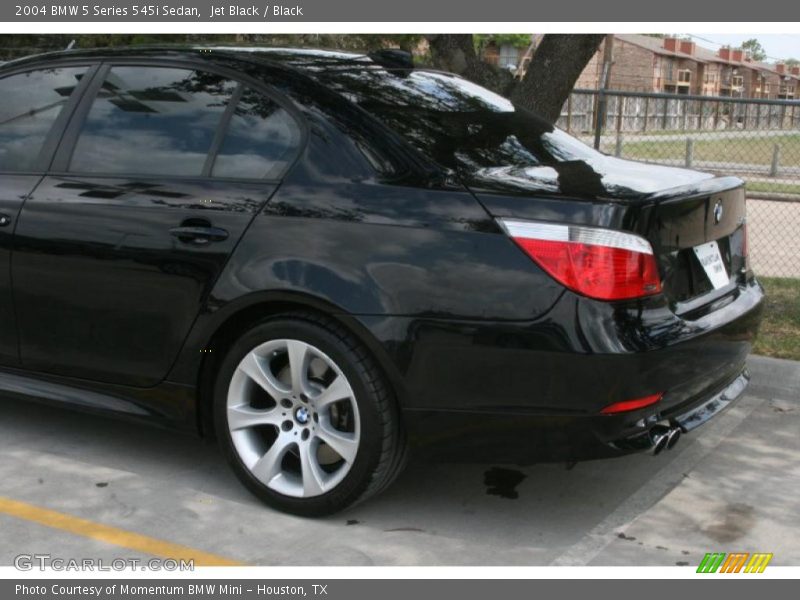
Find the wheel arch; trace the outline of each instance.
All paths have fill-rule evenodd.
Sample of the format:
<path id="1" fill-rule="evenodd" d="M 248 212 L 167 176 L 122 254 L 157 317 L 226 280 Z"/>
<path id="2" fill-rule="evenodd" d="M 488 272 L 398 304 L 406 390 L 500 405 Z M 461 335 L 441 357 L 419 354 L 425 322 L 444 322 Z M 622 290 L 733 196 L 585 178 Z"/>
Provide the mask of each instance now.
<path id="1" fill-rule="evenodd" d="M 199 432 L 204 437 L 214 437 L 213 412 L 213 388 L 218 369 L 232 343 L 253 326 L 267 318 L 286 313 L 312 313 L 332 319 L 347 330 L 367 349 L 390 386 L 400 410 L 403 382 L 390 357 L 377 339 L 361 321 L 330 302 L 307 294 L 294 292 L 269 292 L 251 294 L 232 303 L 216 313 L 213 319 L 193 346 L 199 348 L 200 359 L 196 375 L 197 396 L 196 405 L 196 419 Z"/>

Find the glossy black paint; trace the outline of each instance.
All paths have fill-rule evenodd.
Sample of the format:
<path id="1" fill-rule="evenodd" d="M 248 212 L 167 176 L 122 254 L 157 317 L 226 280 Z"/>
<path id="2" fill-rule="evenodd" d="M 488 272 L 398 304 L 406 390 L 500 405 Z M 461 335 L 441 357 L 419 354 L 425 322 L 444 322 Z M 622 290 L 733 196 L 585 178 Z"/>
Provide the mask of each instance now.
<path id="1" fill-rule="evenodd" d="M 328 313 L 349 328 L 370 350 L 393 385 L 412 441 L 429 448 L 453 448 L 460 458 L 534 459 L 587 458 L 619 454 L 609 443 L 642 432 L 642 424 L 701 403 L 741 372 L 760 318 L 762 290 L 740 259 L 743 194 L 740 181 L 596 156 L 582 160 L 464 172 L 445 167 L 417 151 L 384 124 L 315 79 L 314 74 L 330 68 L 361 68 L 351 60 L 272 53 L 264 56 L 225 51 L 80 51 L 5 64 L 0 73 L 77 61 L 89 64 L 174 64 L 206 69 L 258 87 L 295 113 L 305 132 L 298 156 L 284 176 L 269 182 L 136 176 L 108 177 L 67 172 L 68 156 L 91 98 L 83 97 L 71 120 L 62 124 L 63 139 L 52 148 L 51 163 L 38 174 L 0 174 L 0 214 L 9 214 L 14 227 L 0 227 L 0 318 L 16 326 L 0 337 L 0 363 L 8 373 L 0 391 L 89 406 L 187 429 L 208 429 L 207 387 L 229 339 L 258 318 L 299 306 Z M 642 300 L 618 303 L 595 302 L 564 289 L 521 252 L 493 221 L 502 216 L 606 227 L 639 233 L 653 242 L 665 283 L 665 293 Z M 728 266 L 734 276 L 729 286 L 716 292 L 700 289 L 683 262 L 691 245 L 726 236 Z M 612 417 L 597 415 L 605 404 L 665 391 L 660 407 Z M 224 229 L 228 237 L 199 247 L 169 232 L 183 225 Z M 716 201 L 724 204 L 726 218 L 717 225 L 708 216 Z M 69 394 L 70 389 L 91 391 L 89 396 Z"/>
<path id="2" fill-rule="evenodd" d="M 16 366 L 19 362 L 17 332 L 11 281 L 11 254 L 13 243 L 13 234 L 20 210 L 29 193 L 41 178 L 40 175 L 9 175 L 2 175 L 2 185 L 0 189 L 0 214 L 8 219 L 8 223 L 0 228 L 0 322 L 4 323 L 3 333 L 0 337 L 0 365 L 7 366 Z"/>
<path id="3" fill-rule="evenodd" d="M 27 200 L 16 227 L 13 266 L 22 363 L 25 369 L 142 387 L 154 385 L 165 379 L 201 307 L 246 227 L 275 189 L 275 184 L 235 184 L 215 182 L 182 182 L 159 179 L 58 176 L 46 176 Z M 194 222 L 226 230 L 228 238 L 203 244 L 172 235 L 171 229 Z"/>

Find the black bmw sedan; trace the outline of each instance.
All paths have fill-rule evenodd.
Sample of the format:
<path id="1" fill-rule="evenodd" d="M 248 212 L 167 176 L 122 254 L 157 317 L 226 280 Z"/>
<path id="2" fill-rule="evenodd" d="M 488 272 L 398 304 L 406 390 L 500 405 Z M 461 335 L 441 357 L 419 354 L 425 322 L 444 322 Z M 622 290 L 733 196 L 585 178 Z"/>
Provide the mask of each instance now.
<path id="1" fill-rule="evenodd" d="M 431 459 L 495 462 L 575 461 L 663 450 L 737 400 L 748 382 L 745 361 L 759 323 L 763 293 L 748 264 L 744 185 L 739 179 L 621 160 L 600 154 L 504 98 L 452 74 L 416 69 L 393 52 L 362 55 L 307 50 L 202 48 L 62 52 L 13 61 L 0 67 L 0 389 L 3 394 L 120 415 L 216 437 L 241 482 L 271 506 L 302 515 L 327 515 L 387 488 L 412 453 Z"/>

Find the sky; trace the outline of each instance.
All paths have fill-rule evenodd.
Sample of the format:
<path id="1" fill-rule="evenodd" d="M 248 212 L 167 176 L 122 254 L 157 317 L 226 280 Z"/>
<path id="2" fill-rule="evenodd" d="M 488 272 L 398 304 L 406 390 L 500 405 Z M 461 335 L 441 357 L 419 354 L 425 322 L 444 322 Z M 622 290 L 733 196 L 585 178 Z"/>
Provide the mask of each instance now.
<path id="1" fill-rule="evenodd" d="M 698 44 L 707 47 L 712 50 L 716 50 L 722 45 L 728 45 L 736 47 L 746 40 L 754 38 L 758 39 L 768 56 L 767 62 L 773 62 L 778 59 L 795 58 L 800 59 L 800 35 L 764 34 L 751 33 L 747 34 L 715 34 L 697 34 L 692 36 Z"/>

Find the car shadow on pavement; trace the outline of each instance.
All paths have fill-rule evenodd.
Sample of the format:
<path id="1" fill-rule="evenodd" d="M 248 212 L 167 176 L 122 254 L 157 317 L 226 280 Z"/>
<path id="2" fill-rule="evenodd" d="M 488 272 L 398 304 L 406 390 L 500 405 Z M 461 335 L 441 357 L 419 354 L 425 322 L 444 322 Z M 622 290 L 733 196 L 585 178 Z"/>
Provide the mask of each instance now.
<path id="1" fill-rule="evenodd" d="M 548 464 L 519 467 L 489 464 L 432 464 L 415 459 L 395 483 L 381 495 L 324 521 L 360 528 L 368 527 L 382 533 L 423 533 L 478 541 L 482 544 L 521 545 L 550 548 L 572 544 L 645 483 L 681 450 L 660 457 L 636 456 L 578 464 L 568 469 L 566 464 Z M 61 458 L 133 474 L 151 482 L 168 482 L 169 486 L 188 488 L 226 500 L 255 506 L 259 504 L 237 481 L 213 443 L 195 437 L 135 423 L 6 398 L 0 404 L 0 437 L 4 451 L 25 449 L 54 454 Z"/>

